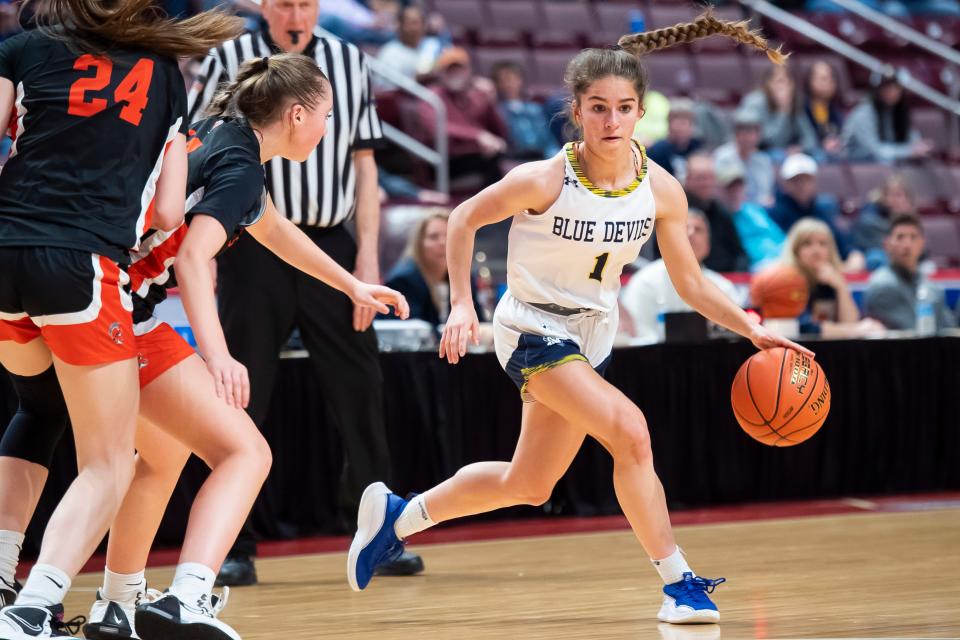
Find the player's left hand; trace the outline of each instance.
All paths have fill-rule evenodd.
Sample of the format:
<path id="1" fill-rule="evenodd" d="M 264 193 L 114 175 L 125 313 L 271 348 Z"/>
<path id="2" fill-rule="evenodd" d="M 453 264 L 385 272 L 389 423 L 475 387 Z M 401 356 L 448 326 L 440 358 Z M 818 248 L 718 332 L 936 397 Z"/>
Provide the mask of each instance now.
<path id="1" fill-rule="evenodd" d="M 363 283 L 380 283 L 380 277 L 378 265 L 374 259 L 366 259 L 358 255 L 355 269 L 353 275 Z M 357 304 L 357 299 L 354 297 L 353 327 L 355 331 L 360 332 L 366 331 L 371 325 L 376 315 L 377 310 L 370 306 L 366 306 Z"/>
<path id="2" fill-rule="evenodd" d="M 409 316 L 409 306 L 404 296 L 399 292 L 382 285 L 374 285 L 359 281 L 351 295 L 356 309 L 368 310 L 373 314 L 380 313 L 389 314 L 391 306 L 396 316 L 405 321 Z"/>
<path id="3" fill-rule="evenodd" d="M 749 338 L 754 345 L 759 349 L 763 350 L 778 347 L 782 347 L 794 350 L 814 358 L 815 353 L 809 349 L 774 332 L 759 324 L 755 324 L 750 333 Z"/>

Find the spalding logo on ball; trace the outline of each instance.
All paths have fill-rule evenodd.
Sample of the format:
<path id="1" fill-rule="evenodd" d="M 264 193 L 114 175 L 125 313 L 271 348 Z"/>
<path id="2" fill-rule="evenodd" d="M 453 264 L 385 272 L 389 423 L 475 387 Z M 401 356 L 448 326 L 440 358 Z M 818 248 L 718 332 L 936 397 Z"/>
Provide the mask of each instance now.
<path id="1" fill-rule="evenodd" d="M 816 433 L 824 423 L 830 408 L 830 387 L 821 367 L 811 357 L 791 349 L 780 347 L 757 352 L 742 365 L 734 379 L 731 391 L 731 401 L 736 419 L 745 432 L 753 438 L 770 446 L 785 447 L 801 443 Z"/>

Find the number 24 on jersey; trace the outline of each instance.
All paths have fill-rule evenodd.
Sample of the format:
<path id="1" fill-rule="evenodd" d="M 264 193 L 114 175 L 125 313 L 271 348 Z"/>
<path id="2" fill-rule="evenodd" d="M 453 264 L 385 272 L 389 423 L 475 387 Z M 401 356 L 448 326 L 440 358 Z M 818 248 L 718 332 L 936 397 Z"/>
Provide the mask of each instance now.
<path id="1" fill-rule="evenodd" d="M 68 114 L 83 117 L 89 117 L 108 108 L 108 99 L 100 97 L 87 97 L 86 93 L 101 91 L 110 85 L 113 68 L 113 62 L 108 58 L 86 54 L 79 57 L 74 64 L 74 70 L 85 71 L 91 68 L 95 68 L 95 76 L 77 79 L 70 87 Z M 136 126 L 140 124 L 143 111 L 147 105 L 154 64 L 152 59 L 144 58 L 139 60 L 117 86 L 113 93 L 114 103 L 125 103 L 119 114 L 120 118 Z"/>

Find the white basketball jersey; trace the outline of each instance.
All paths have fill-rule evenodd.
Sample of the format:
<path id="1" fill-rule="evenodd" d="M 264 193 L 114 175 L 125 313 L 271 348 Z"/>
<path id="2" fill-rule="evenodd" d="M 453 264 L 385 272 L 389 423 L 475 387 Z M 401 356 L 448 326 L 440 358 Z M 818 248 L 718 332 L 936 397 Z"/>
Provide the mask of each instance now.
<path id="1" fill-rule="evenodd" d="M 560 152 L 565 158 L 564 184 L 558 198 L 546 212 L 535 215 L 524 213 L 514 216 L 509 234 L 507 278 L 509 291 L 518 299 L 528 303 L 557 305 L 569 308 L 585 308 L 610 312 L 616 307 L 623 267 L 636 259 L 642 246 L 654 231 L 655 203 L 648 176 L 645 150 L 637 143 L 641 159 L 640 175 L 625 189 L 610 191 L 593 186 L 580 169 L 572 142 Z"/>

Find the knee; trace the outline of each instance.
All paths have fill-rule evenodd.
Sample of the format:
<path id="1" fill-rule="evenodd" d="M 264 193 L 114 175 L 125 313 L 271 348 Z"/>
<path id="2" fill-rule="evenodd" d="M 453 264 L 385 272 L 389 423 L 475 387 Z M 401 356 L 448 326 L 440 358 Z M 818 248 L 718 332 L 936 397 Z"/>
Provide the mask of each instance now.
<path id="1" fill-rule="evenodd" d="M 633 405 L 615 409 L 611 418 L 609 447 L 615 460 L 635 464 L 640 464 L 652 461 L 652 453 L 649 433 L 646 421 L 641 411 Z"/>
<path id="2" fill-rule="evenodd" d="M 512 504 L 520 504 L 536 506 L 542 505 L 550 500 L 556 480 L 543 477 L 527 474 L 515 469 L 512 464 L 504 478 L 504 483 L 507 495 L 511 497 Z"/>
<path id="3" fill-rule="evenodd" d="M 258 437 L 254 443 L 251 443 L 248 454 L 250 459 L 252 471 L 265 481 L 271 469 L 273 460 L 271 448 L 264 437 L 258 433 Z"/>

